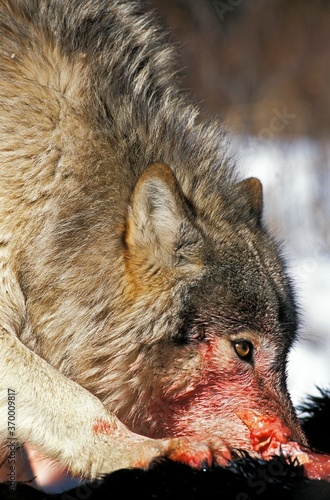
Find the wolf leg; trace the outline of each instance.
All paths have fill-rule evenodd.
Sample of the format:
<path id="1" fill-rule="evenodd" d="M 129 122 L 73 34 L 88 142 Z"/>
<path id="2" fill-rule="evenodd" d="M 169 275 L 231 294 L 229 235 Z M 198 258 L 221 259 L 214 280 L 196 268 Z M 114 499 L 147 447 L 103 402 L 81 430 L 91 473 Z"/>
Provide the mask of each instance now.
<path id="1" fill-rule="evenodd" d="M 0 440 L 5 446 L 5 450 L 14 453 L 17 446 L 21 443 L 28 443 L 47 456 L 59 462 L 72 473 L 86 477 L 93 477 L 123 467 L 148 464 L 154 457 L 165 454 L 168 443 L 154 440 L 134 434 L 113 415 L 109 414 L 99 399 L 73 381 L 64 376 L 21 342 L 18 337 L 23 328 L 26 328 L 26 314 L 24 297 L 6 256 L 2 255 L 3 259 L 0 265 Z"/>
<path id="2" fill-rule="evenodd" d="M 23 345 L 18 338 L 0 328 L 1 353 L 0 372 L 1 387 L 0 430 L 1 441 L 7 445 L 28 442 L 48 456 L 59 462 L 72 473 L 86 477 L 93 477 L 122 467 L 145 466 L 155 457 L 166 454 L 166 441 L 154 440 L 134 434 L 128 429 L 113 415 L 109 414 L 99 400 L 79 385 L 68 379 Z"/>

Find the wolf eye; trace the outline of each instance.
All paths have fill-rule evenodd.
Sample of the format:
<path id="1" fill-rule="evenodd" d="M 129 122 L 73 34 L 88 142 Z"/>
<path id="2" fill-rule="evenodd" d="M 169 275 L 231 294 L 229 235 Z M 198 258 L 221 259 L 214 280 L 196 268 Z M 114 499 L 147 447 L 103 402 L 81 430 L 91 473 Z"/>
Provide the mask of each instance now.
<path id="1" fill-rule="evenodd" d="M 232 343 L 235 351 L 239 358 L 245 361 L 250 362 L 251 362 L 252 358 L 253 350 L 253 346 L 251 342 L 244 340 L 239 340 Z"/>

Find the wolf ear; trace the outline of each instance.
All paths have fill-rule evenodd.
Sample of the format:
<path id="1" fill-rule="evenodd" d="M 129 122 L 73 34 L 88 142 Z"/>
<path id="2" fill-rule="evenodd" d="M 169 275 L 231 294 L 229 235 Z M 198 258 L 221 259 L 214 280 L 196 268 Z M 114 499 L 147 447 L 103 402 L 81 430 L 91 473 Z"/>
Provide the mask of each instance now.
<path id="1" fill-rule="evenodd" d="M 134 189 L 128 213 L 126 241 L 129 251 L 139 260 L 153 260 L 164 266 L 171 266 L 192 260 L 196 257 L 196 249 L 201 238 L 199 232 L 192 224 L 187 203 L 184 198 L 180 187 L 173 173 L 169 167 L 161 163 L 156 163 L 149 166 L 141 175 Z"/>
<path id="2" fill-rule="evenodd" d="M 253 177 L 246 179 L 238 184 L 242 197 L 244 201 L 244 209 L 248 211 L 247 215 L 256 219 L 258 223 L 261 223 L 262 214 L 263 210 L 263 193 L 262 184 L 259 179 Z"/>

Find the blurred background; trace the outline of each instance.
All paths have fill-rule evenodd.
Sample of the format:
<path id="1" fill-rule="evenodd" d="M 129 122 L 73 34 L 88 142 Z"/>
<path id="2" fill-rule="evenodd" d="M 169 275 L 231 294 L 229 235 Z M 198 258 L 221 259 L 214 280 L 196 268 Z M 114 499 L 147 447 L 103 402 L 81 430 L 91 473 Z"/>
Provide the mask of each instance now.
<path id="1" fill-rule="evenodd" d="M 291 355 L 289 365 L 289 386 L 295 404 L 299 404 L 306 394 L 314 394 L 317 387 L 330 388 L 330 0 L 154 0 L 142 0 L 148 9 L 154 9 L 164 25 L 170 29 L 172 39 L 179 49 L 179 65 L 182 70 L 183 83 L 206 115 L 223 118 L 231 133 L 239 167 L 245 175 L 256 175 L 263 181 L 265 195 L 265 220 L 275 236 L 282 241 L 290 272 L 294 279 L 301 312 L 300 340 Z"/>

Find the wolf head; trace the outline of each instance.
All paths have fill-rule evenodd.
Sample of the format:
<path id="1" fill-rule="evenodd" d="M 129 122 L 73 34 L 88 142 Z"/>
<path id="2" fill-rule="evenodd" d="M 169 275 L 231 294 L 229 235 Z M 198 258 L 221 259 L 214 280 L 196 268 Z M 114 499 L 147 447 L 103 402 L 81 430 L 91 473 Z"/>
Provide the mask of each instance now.
<path id="1" fill-rule="evenodd" d="M 224 438 L 232 446 L 250 449 L 248 433 L 236 414 L 241 410 L 250 409 L 279 417 L 291 430 L 296 440 L 304 441 L 286 386 L 286 361 L 288 352 L 296 336 L 297 316 L 293 293 L 277 248 L 262 226 L 262 188 L 260 182 L 253 178 L 234 184 L 231 190 L 219 194 L 218 204 L 211 211 L 199 206 L 197 201 L 186 198 L 175 175 L 168 166 L 158 163 L 146 169 L 136 184 L 128 211 L 124 247 L 125 273 L 121 315 L 122 329 L 130 332 L 126 378 L 127 395 L 117 407 L 117 413 L 134 431 L 155 437 L 177 435 L 212 434 Z"/>

